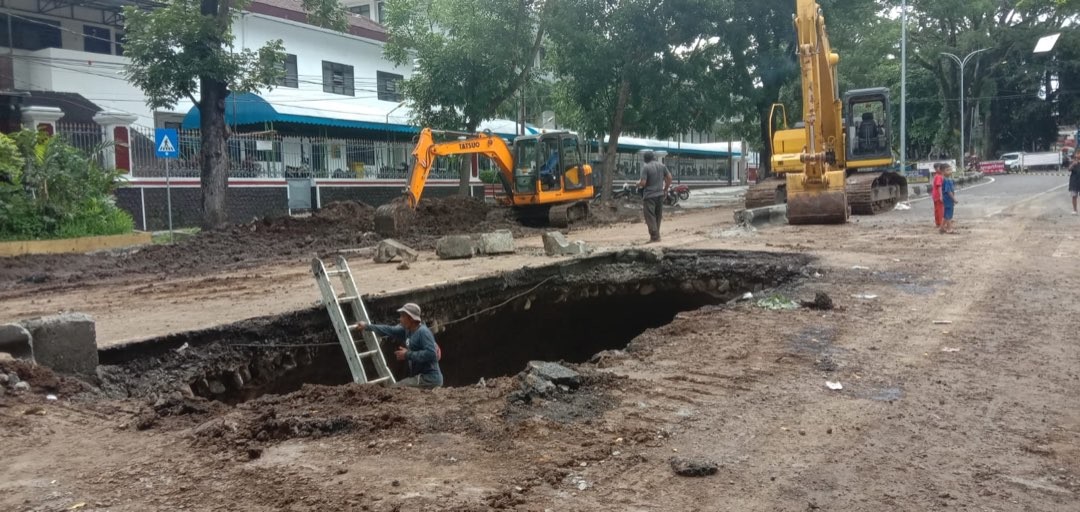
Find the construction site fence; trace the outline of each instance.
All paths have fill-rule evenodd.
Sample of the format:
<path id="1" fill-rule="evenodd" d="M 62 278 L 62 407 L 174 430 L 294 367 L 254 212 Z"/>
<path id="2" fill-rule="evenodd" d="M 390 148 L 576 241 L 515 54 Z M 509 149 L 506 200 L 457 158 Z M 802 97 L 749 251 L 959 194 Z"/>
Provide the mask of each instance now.
<path id="1" fill-rule="evenodd" d="M 325 179 L 402 180 L 408 176 L 412 142 L 354 138 L 333 138 L 314 136 L 290 136 L 273 133 L 233 133 L 226 142 L 230 178 L 318 178 Z M 169 160 L 156 157 L 154 128 L 131 125 L 129 132 L 129 172 L 133 178 L 159 178 L 165 176 L 167 165 L 169 175 L 175 177 L 200 177 L 200 130 L 178 130 L 178 158 Z M 677 180 L 730 182 L 739 180 L 739 161 L 723 157 L 714 158 L 669 156 L 664 161 Z M 108 141 L 102 127 L 95 124 L 59 124 L 56 129 L 59 136 L 96 158 L 102 163 L 103 146 Z M 643 162 L 640 156 L 633 153 L 618 153 L 615 180 L 638 180 Z M 460 164 L 453 158 L 439 158 L 429 177 L 433 179 L 458 179 Z M 492 161 L 480 157 L 478 165 L 480 171 L 496 169 Z M 600 162 L 592 161 L 593 168 L 601 168 Z M 587 160 L 600 156 L 593 153 Z"/>

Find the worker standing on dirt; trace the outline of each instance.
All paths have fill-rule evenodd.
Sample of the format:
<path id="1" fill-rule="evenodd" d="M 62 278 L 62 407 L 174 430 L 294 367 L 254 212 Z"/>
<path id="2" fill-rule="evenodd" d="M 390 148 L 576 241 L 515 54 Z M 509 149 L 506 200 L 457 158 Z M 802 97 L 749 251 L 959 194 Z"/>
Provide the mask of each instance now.
<path id="1" fill-rule="evenodd" d="M 648 229 L 650 237 L 649 243 L 661 241 L 660 228 L 662 217 L 663 201 L 672 183 L 672 176 L 665 165 L 655 160 L 655 154 L 651 151 L 644 151 L 643 158 L 645 164 L 642 168 L 638 188 L 643 189 L 643 202 L 644 216 Z"/>
<path id="2" fill-rule="evenodd" d="M 408 303 L 396 311 L 400 314 L 399 325 L 391 326 L 360 322 L 352 327 L 362 332 L 366 329 L 370 329 L 377 334 L 405 342 L 404 346 L 400 347 L 394 352 L 398 361 L 407 361 L 409 369 L 409 378 L 397 381 L 396 386 L 427 388 L 434 388 L 443 386 L 443 377 L 439 364 L 440 352 L 432 332 L 422 321 L 421 310 L 416 303 Z"/>

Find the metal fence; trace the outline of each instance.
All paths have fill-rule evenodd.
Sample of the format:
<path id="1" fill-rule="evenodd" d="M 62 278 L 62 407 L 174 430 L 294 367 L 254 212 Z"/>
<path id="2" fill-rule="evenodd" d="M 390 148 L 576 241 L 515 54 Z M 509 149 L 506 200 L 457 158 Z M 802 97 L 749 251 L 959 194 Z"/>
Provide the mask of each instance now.
<path id="1" fill-rule="evenodd" d="M 104 152 L 112 150 L 112 146 L 105 144 L 106 138 L 102 127 L 94 124 L 56 123 L 56 135 L 74 147 L 82 151 L 100 165 L 104 166 L 106 161 Z"/>
<path id="2" fill-rule="evenodd" d="M 227 142 L 230 176 L 236 178 L 313 178 L 336 179 L 406 179 L 413 142 L 350 138 L 330 138 L 314 136 L 288 136 L 268 132 L 232 134 Z M 132 177 L 165 177 L 166 161 L 155 156 L 154 128 L 132 126 L 129 133 L 130 169 Z M 677 180 L 708 181 L 726 181 L 732 177 L 728 158 L 710 158 L 669 155 L 664 161 Z M 176 177 L 200 177 L 199 157 L 201 142 L 199 130 L 179 130 L 179 158 L 168 162 L 170 175 Z M 59 124 L 57 128 L 58 135 L 103 163 L 105 134 L 101 126 L 95 125 Z M 643 160 L 638 153 L 618 153 L 615 180 L 638 180 Z M 436 179 L 458 179 L 458 157 L 438 158 L 430 177 Z M 595 168 L 600 168 L 602 155 L 594 152 L 588 155 Z M 490 161 L 480 158 L 480 170 L 494 168 Z"/>
<path id="3" fill-rule="evenodd" d="M 414 144 L 408 142 L 350 138 L 329 138 L 313 136 L 285 136 L 273 133 L 232 134 L 227 142 L 231 178 L 321 178 L 344 179 L 405 179 L 408 174 L 408 156 Z M 165 161 L 155 157 L 153 128 L 132 127 L 132 175 L 136 177 L 162 177 L 165 173 Z M 199 177 L 199 156 L 201 143 L 199 130 L 180 130 L 179 135 L 179 158 L 169 162 L 170 175 L 181 177 Z M 447 162 L 439 161 L 431 174 L 432 178 L 457 178 L 457 170 Z"/>

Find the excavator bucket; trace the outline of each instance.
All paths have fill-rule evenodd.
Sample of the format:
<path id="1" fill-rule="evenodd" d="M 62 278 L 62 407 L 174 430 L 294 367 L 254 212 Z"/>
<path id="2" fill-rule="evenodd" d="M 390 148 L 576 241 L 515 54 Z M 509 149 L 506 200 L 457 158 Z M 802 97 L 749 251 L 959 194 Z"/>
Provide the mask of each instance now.
<path id="1" fill-rule="evenodd" d="M 810 224 L 841 224 L 848 221 L 849 211 L 844 181 L 846 174 L 842 171 L 827 172 L 822 183 L 803 183 L 803 175 L 789 175 L 787 187 L 787 213 L 788 223 L 793 225 Z"/>
<path id="2" fill-rule="evenodd" d="M 410 208 L 403 197 L 399 197 L 390 203 L 383 205 L 376 209 L 375 216 L 375 230 L 378 235 L 384 238 L 395 237 L 407 231 L 413 220 L 416 214 L 414 210 Z"/>

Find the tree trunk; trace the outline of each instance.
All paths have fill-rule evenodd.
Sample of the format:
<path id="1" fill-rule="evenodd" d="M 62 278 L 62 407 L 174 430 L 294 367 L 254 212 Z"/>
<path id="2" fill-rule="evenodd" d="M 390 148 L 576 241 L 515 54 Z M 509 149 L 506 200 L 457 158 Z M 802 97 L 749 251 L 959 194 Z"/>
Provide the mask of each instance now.
<path id="1" fill-rule="evenodd" d="M 764 143 L 760 152 L 758 165 L 759 169 L 758 176 L 758 181 L 771 175 L 772 141 L 770 137 L 770 123 L 773 121 L 769 118 L 772 102 L 768 101 L 759 106 L 760 127 L 761 139 Z"/>
<path id="2" fill-rule="evenodd" d="M 473 157 L 472 155 L 462 155 L 461 161 L 459 165 L 459 195 L 466 197 L 471 196 L 471 176 Z M 470 120 L 466 126 L 466 133 L 475 134 L 478 122 Z"/>
<path id="3" fill-rule="evenodd" d="M 226 84 L 219 81 L 203 78 L 200 83 L 201 146 L 200 159 L 202 203 L 202 228 L 207 229 L 217 229 L 225 226 L 228 222 L 226 203 L 229 168 L 229 158 L 227 150 L 228 132 L 225 121 L 225 99 L 228 93 Z"/>
<path id="4" fill-rule="evenodd" d="M 628 77 L 623 77 L 619 86 L 616 106 L 609 132 L 608 142 L 606 147 L 603 167 L 602 202 L 606 204 L 611 201 L 615 167 L 618 145 L 618 140 L 621 134 L 624 113 L 628 100 L 630 89 L 630 83 Z"/>

